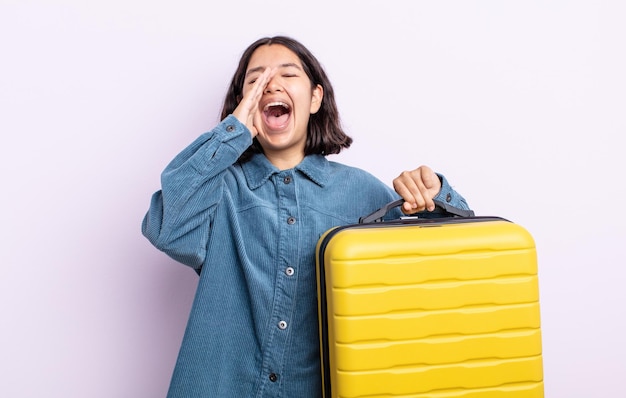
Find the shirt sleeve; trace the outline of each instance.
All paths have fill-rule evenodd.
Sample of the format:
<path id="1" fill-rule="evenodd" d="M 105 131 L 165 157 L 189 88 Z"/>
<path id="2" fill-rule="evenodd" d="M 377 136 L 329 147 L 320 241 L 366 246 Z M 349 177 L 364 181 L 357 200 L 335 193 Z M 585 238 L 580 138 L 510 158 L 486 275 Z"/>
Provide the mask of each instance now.
<path id="1" fill-rule="evenodd" d="M 442 202 L 447 203 L 455 207 L 466 210 L 469 210 L 469 206 L 466 201 L 464 197 L 462 196 L 452 188 L 445 177 L 445 176 L 438 174 L 442 184 L 439 194 L 433 199 L 439 200 Z"/>
<path id="2" fill-rule="evenodd" d="M 206 245 L 209 235 L 210 218 L 224 191 L 224 175 L 226 171 L 253 142 L 249 130 L 231 114 L 209 132 L 202 135 L 180 153 L 170 162 L 161 175 L 161 189 L 153 194 L 149 208 L 142 222 L 142 233 L 153 245 L 178 261 L 197 269 L 201 267 L 206 255 Z"/>

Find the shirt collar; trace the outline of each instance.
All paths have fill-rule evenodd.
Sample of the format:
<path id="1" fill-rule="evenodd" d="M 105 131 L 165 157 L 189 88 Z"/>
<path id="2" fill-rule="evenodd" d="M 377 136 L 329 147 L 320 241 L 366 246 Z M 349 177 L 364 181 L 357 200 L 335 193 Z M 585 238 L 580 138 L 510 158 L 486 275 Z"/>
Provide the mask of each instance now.
<path id="1" fill-rule="evenodd" d="M 263 154 L 257 153 L 249 160 L 241 165 L 248 184 L 249 188 L 253 190 L 264 184 L 272 175 L 280 172 Z M 294 169 L 299 171 L 316 184 L 323 187 L 326 183 L 328 179 L 329 167 L 328 161 L 323 155 L 307 155 Z"/>

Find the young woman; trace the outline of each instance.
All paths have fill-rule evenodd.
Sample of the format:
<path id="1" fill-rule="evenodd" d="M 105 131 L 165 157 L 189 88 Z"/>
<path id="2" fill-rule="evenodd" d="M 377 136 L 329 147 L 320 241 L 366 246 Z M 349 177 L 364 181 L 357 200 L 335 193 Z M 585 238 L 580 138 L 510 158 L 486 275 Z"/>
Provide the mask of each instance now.
<path id="1" fill-rule="evenodd" d="M 338 153 L 353 142 L 341 128 L 332 87 L 319 61 L 301 44 L 287 36 L 259 39 L 244 52 L 225 99 L 221 122 L 211 131 L 202 135 L 175 157 L 162 174 L 162 189 L 154 194 L 142 226 L 143 233 L 155 246 L 180 262 L 194 268 L 201 276 L 169 391 L 169 397 L 320 397 L 321 391 L 314 248 L 322 233 L 335 226 L 358 222 L 359 218 L 400 197 L 405 200 L 402 209 L 405 213 L 433 211 L 435 198 L 461 208 L 468 208 L 464 199 L 450 187 L 446 179 L 424 166 L 402 174 L 392 182 L 396 192 L 365 171 L 327 160 L 325 155 Z M 390 217 L 397 217 L 402 213 L 397 209 Z"/>

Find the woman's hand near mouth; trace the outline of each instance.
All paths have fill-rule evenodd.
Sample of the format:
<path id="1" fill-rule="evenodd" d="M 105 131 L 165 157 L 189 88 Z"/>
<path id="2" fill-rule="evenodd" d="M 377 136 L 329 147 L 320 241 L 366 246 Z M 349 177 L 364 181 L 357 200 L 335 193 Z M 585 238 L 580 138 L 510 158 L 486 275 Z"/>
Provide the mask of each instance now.
<path id="1" fill-rule="evenodd" d="M 266 87 L 275 72 L 275 68 L 270 68 L 268 67 L 261 73 L 253 84 L 251 89 L 246 92 L 236 109 L 233 111 L 233 115 L 250 130 L 252 137 L 255 137 L 260 131 L 255 127 L 261 124 L 260 112 L 258 112 L 259 103 Z"/>

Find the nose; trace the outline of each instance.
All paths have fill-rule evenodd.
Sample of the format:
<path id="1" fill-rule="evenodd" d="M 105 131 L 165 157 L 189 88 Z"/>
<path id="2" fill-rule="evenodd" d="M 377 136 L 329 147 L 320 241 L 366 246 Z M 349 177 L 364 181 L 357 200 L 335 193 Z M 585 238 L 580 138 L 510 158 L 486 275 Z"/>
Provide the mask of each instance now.
<path id="1" fill-rule="evenodd" d="M 282 87 L 275 77 L 273 77 L 268 83 L 266 87 L 265 88 L 264 93 L 282 92 Z"/>

